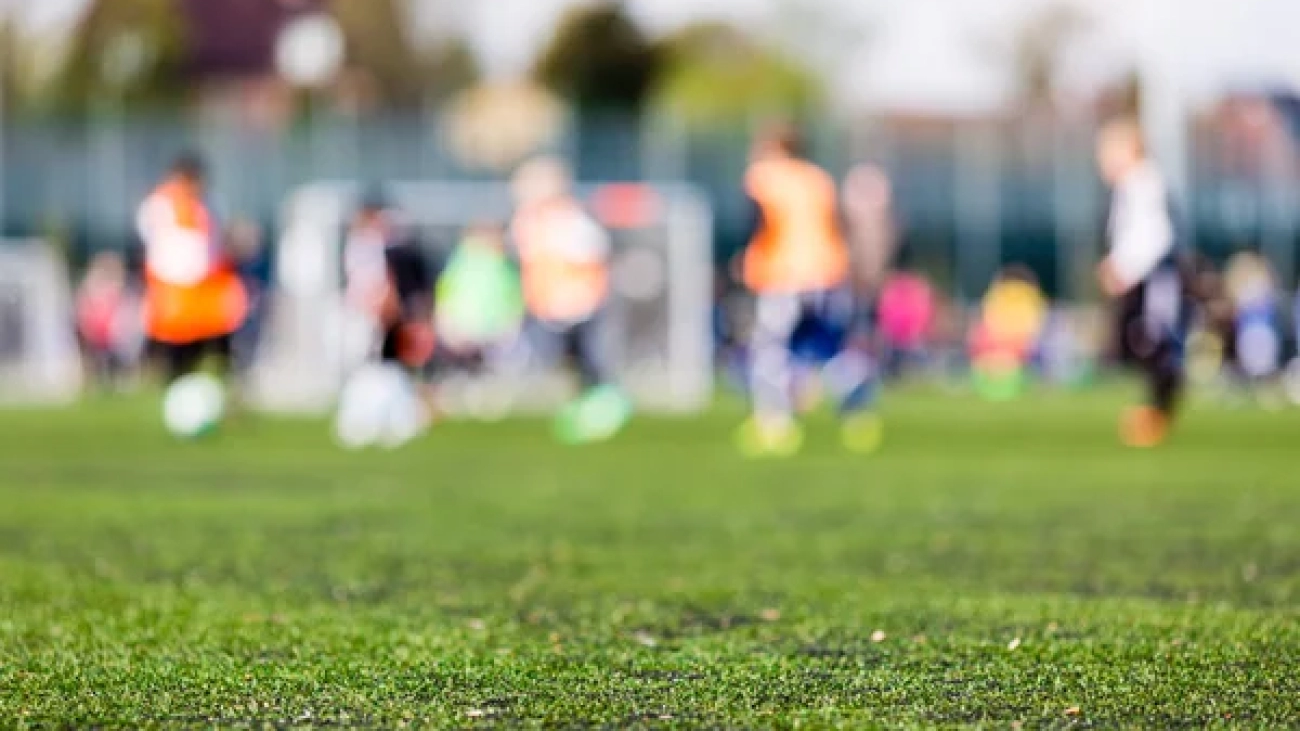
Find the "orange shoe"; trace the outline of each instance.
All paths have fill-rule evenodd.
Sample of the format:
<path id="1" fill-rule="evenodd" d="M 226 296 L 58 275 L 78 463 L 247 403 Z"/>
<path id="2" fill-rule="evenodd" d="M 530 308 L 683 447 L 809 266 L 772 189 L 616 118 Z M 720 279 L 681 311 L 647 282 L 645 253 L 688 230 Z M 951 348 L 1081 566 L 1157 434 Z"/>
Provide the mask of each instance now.
<path id="1" fill-rule="evenodd" d="M 1153 448 L 1161 445 L 1169 434 L 1169 420 L 1167 416 L 1155 408 L 1144 406 L 1131 409 L 1125 413 L 1121 420 L 1120 429 L 1121 441 L 1128 447 L 1143 449 Z"/>

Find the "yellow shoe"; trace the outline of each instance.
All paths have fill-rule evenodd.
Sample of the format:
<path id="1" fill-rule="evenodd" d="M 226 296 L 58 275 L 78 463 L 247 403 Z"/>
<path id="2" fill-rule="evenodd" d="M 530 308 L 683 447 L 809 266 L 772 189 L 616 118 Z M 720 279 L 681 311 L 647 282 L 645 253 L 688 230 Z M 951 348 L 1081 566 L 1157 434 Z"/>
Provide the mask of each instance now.
<path id="1" fill-rule="evenodd" d="M 879 451 L 883 443 L 884 435 L 883 420 L 877 415 L 873 413 L 863 413 L 850 416 L 843 423 L 841 427 L 841 438 L 846 449 L 857 454 L 872 454 Z"/>
<path id="2" fill-rule="evenodd" d="M 1168 436 L 1169 428 L 1169 421 L 1167 416 L 1156 409 L 1144 406 L 1131 409 L 1123 415 L 1120 425 L 1120 438 L 1125 445 L 1132 448 L 1148 449 L 1160 446 Z"/>
<path id="3" fill-rule="evenodd" d="M 792 421 L 781 424 L 769 423 L 765 424 L 756 419 L 749 419 L 736 432 L 736 445 L 743 455 L 750 458 L 775 457 L 792 457 L 801 450 L 803 443 L 803 432 L 800 426 Z"/>

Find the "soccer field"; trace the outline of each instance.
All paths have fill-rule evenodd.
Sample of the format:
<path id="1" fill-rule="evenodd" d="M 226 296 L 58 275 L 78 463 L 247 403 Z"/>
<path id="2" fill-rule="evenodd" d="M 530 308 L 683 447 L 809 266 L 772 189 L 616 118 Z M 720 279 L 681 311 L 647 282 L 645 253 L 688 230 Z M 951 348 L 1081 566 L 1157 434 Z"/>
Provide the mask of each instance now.
<path id="1" fill-rule="evenodd" d="M 910 394 L 890 397 L 888 447 L 873 459 L 853 458 L 839 451 L 830 419 L 813 422 L 806 454 L 788 461 L 745 461 L 730 448 L 739 409 L 725 406 L 697 421 L 640 420 L 613 444 L 587 449 L 556 448 L 541 421 L 441 426 L 422 442 L 396 454 L 337 452 L 324 424 L 246 419 L 210 442 L 177 446 L 162 434 L 149 401 L 103 402 L 69 411 L 0 413 L 0 725 L 192 726 L 201 725 L 678 727 L 913 726 L 1276 726 L 1300 724 L 1300 413 L 1200 408 L 1162 452 L 1125 452 L 1113 439 L 1119 396 L 1047 396 L 1038 402 L 991 406 L 963 397 Z"/>

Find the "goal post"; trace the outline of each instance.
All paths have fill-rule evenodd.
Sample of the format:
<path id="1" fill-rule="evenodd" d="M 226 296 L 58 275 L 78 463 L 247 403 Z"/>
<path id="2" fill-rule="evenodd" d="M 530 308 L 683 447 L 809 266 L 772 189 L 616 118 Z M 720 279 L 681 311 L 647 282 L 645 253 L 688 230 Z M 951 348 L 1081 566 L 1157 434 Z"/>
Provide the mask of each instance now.
<path id="1" fill-rule="evenodd" d="M 54 246 L 40 240 L 0 240 L 0 405 L 36 405 L 66 403 L 78 398 L 82 387 L 83 373 L 79 350 L 73 328 L 74 318 L 73 298 L 67 267 Z"/>
<path id="2" fill-rule="evenodd" d="M 595 217 L 610 231 L 613 248 L 611 300 L 601 323 L 616 377 L 643 410 L 684 413 L 702 410 L 711 402 L 713 377 L 712 320 L 712 210 L 705 195 L 689 185 L 617 184 L 580 187 L 579 193 Z M 330 409 L 345 377 L 364 357 L 369 335 L 364 324 L 345 307 L 342 290 L 342 251 L 348 220 L 360 201 L 365 187 L 355 182 L 321 182 L 300 188 L 287 199 L 283 209 L 277 261 L 277 293 L 273 296 L 259 356 L 249 377 L 249 395 L 258 406 L 271 411 L 317 413 Z M 508 185 L 497 183 L 406 182 L 384 186 L 387 197 L 432 256 L 446 255 L 459 241 L 464 228 L 478 223 L 506 223 L 513 209 Z M 476 406 L 496 412 L 540 410 L 556 405 L 572 388 L 554 353 L 526 334 L 502 367 L 476 379 L 458 378 L 444 384 L 443 395 L 454 410 L 475 411 Z"/>

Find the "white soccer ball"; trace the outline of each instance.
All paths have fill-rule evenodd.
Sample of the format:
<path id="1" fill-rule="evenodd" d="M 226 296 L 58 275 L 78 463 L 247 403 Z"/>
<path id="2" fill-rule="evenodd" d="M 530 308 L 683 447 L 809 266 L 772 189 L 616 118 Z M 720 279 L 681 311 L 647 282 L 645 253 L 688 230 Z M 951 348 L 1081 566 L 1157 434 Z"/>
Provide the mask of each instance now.
<path id="1" fill-rule="evenodd" d="M 422 434 L 429 423 L 429 415 L 409 376 L 399 367 L 391 365 L 365 365 L 349 378 L 341 393 L 335 420 L 335 435 L 341 445 L 349 449 L 362 449 L 377 446 L 392 448 L 400 447 Z"/>
<path id="2" fill-rule="evenodd" d="M 220 380 L 209 374 L 192 374 L 176 380 L 166 391 L 163 406 L 164 423 L 168 431 L 176 437 L 187 439 L 197 438 L 211 432 L 220 424 L 225 414 L 225 389 Z"/>

